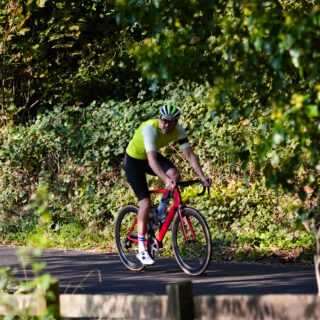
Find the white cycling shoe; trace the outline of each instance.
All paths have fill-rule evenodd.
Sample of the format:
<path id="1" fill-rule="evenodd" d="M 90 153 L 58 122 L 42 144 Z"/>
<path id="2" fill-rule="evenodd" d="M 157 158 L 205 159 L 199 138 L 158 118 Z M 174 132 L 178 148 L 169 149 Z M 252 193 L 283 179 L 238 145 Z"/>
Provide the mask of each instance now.
<path id="1" fill-rule="evenodd" d="M 148 250 L 144 250 L 144 251 L 139 252 L 136 256 L 143 265 L 154 265 L 155 263 L 156 262 L 152 259 L 147 251 Z"/>

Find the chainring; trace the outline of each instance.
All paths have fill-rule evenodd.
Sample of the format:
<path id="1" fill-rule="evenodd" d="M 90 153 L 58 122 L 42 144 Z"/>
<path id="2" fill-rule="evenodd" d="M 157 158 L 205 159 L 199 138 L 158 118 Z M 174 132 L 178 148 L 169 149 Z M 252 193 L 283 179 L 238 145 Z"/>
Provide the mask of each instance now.
<path id="1" fill-rule="evenodd" d="M 148 252 L 151 258 L 153 259 L 157 256 L 159 249 L 159 244 L 156 238 L 152 236 L 148 238 L 148 245 L 147 243 Z"/>

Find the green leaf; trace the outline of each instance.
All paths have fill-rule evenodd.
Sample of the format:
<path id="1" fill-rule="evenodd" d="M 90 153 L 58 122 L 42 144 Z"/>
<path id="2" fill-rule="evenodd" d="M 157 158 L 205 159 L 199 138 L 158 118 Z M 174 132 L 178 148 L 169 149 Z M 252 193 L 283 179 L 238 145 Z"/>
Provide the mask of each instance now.
<path id="1" fill-rule="evenodd" d="M 45 7 L 45 4 L 47 0 L 37 0 L 37 6 L 42 8 Z"/>
<path id="2" fill-rule="evenodd" d="M 307 108 L 307 115 L 310 117 L 317 117 L 319 116 L 319 112 L 318 107 L 317 105 L 308 105 Z"/>

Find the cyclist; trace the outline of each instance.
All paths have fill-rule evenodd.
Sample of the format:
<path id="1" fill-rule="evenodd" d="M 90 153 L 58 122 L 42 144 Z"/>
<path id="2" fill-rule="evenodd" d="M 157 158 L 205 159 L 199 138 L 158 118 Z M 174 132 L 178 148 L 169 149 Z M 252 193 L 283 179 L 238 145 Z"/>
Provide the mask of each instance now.
<path id="1" fill-rule="evenodd" d="M 170 160 L 161 155 L 158 150 L 173 141 L 178 141 L 182 150 L 188 161 L 202 180 L 204 186 L 209 187 L 212 181 L 205 176 L 200 166 L 198 158 L 191 148 L 185 131 L 178 121 L 180 114 L 180 110 L 175 106 L 170 105 L 165 105 L 160 108 L 160 115 L 158 119 L 152 119 L 142 123 L 135 133 L 126 150 L 124 161 L 124 169 L 126 173 L 128 181 L 133 189 L 139 203 L 138 219 L 137 224 L 139 244 L 137 258 L 145 265 L 153 265 L 154 261 L 149 255 L 145 247 L 145 236 L 147 231 L 148 215 L 151 206 L 150 193 L 147 185 L 146 174 L 156 175 L 162 179 L 165 185 L 165 189 L 172 191 L 180 178 L 179 172 Z M 166 217 L 166 206 L 169 200 L 166 201 L 163 196 L 158 208 L 158 218 L 162 223 Z"/>

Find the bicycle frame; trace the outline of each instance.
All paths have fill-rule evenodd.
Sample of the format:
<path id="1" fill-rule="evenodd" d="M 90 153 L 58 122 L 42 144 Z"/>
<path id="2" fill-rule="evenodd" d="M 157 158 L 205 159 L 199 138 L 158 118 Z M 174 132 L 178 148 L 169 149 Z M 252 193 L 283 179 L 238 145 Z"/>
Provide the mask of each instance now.
<path id="1" fill-rule="evenodd" d="M 174 203 L 171 208 L 168 215 L 159 232 L 156 238 L 159 244 L 160 243 L 161 243 L 169 227 L 172 222 L 177 211 L 179 215 L 183 232 L 185 240 L 188 242 L 187 236 L 185 228 L 183 221 L 182 212 L 181 207 L 182 209 L 182 202 L 180 192 L 178 188 L 175 188 L 173 192 L 174 198 Z M 138 243 L 138 239 L 133 238 L 131 237 L 131 233 L 137 222 L 137 218 L 136 218 L 130 230 L 127 238 L 131 241 Z M 186 219 L 188 223 L 188 225 L 193 236 L 193 240 L 197 240 L 196 237 L 195 233 L 190 220 L 188 216 Z M 167 194 L 169 190 L 151 190 L 150 193 L 156 193 Z M 146 243 L 147 245 L 147 241 L 146 239 Z"/>
<path id="2" fill-rule="evenodd" d="M 202 192 L 196 194 L 199 196 L 203 195 L 207 190 L 210 197 L 209 188 L 200 180 L 191 180 L 189 181 L 180 181 L 176 183 L 175 187 L 172 191 L 164 190 L 152 190 L 149 194 L 159 194 L 155 198 L 163 197 L 162 201 L 167 199 L 166 204 L 172 196 L 173 198 L 167 210 L 167 214 L 159 229 L 159 217 L 156 217 L 156 210 L 152 209 L 148 214 L 148 222 L 147 239 L 145 239 L 145 248 L 152 259 L 157 257 L 160 249 L 164 247 L 163 242 L 168 230 L 172 230 L 169 234 L 167 240 L 171 242 L 171 248 L 177 262 L 182 270 L 189 275 L 201 275 L 206 269 L 210 261 L 212 250 L 212 242 L 209 228 L 204 218 L 200 212 L 193 208 L 185 205 L 182 200 L 182 189 L 197 183 L 202 184 L 203 188 Z M 140 271 L 144 269 L 145 265 L 143 259 L 140 260 L 138 251 L 142 249 L 138 241 L 139 237 L 137 228 L 138 220 L 138 207 L 132 204 L 128 204 L 121 210 L 116 221 L 115 236 L 116 244 L 120 258 L 126 267 L 133 271 Z"/>

